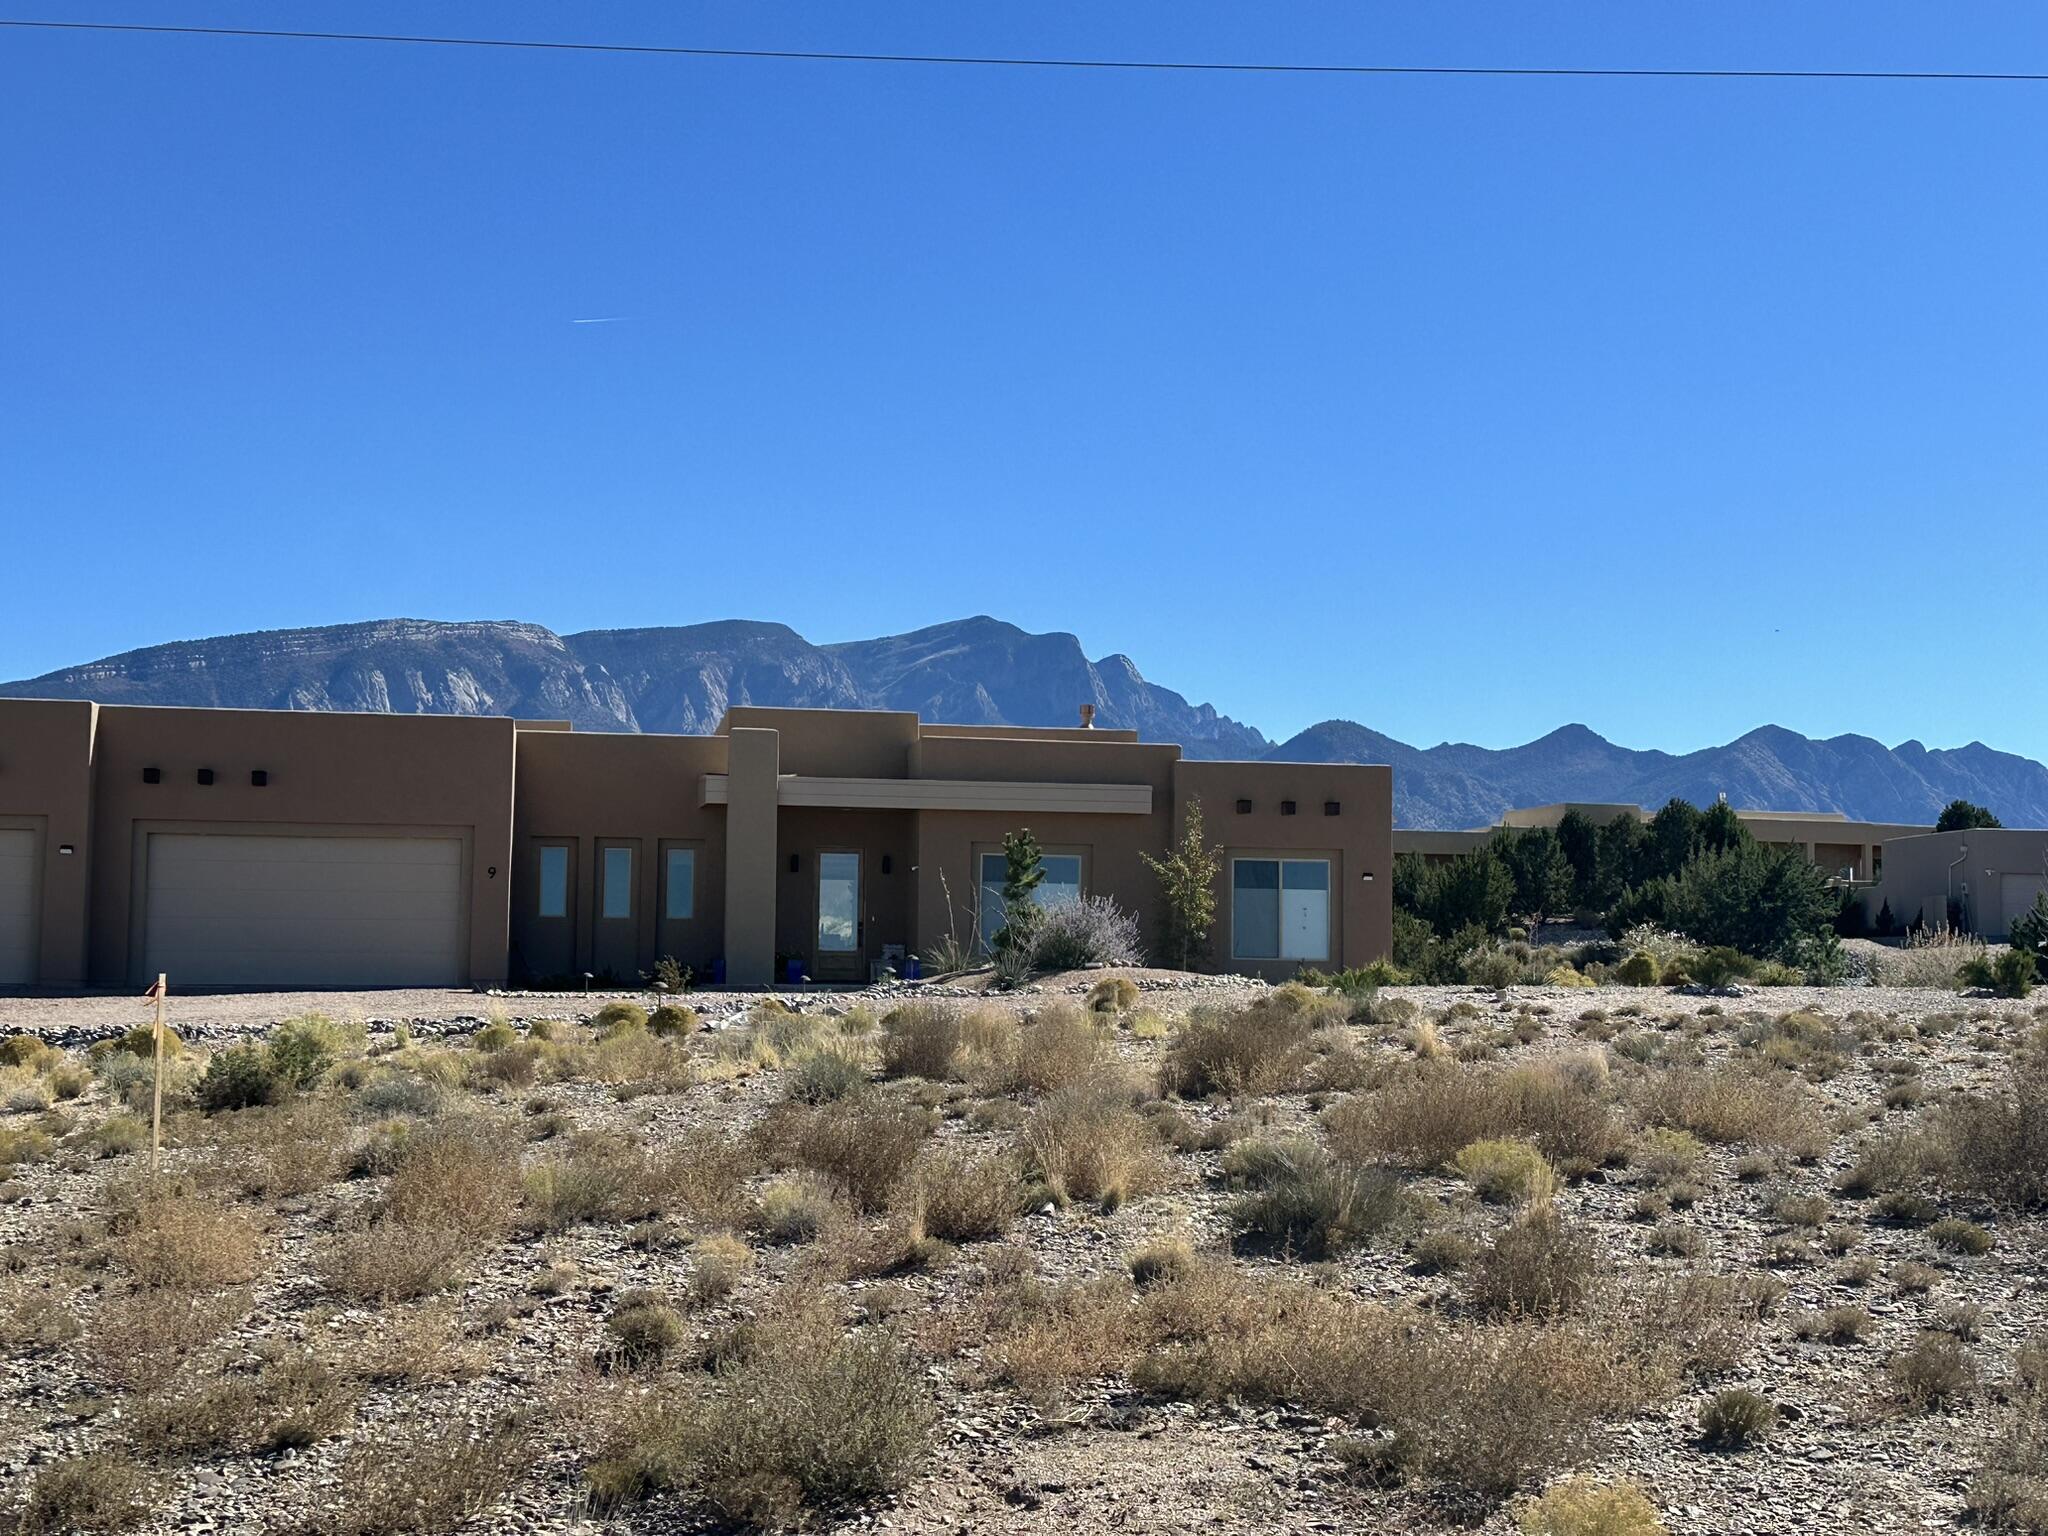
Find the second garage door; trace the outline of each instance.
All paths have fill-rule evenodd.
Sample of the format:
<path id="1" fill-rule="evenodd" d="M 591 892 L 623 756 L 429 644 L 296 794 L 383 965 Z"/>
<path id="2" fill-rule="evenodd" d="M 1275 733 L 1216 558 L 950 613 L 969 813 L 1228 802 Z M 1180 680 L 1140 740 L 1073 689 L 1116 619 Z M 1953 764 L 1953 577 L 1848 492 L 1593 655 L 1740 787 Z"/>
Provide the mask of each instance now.
<path id="1" fill-rule="evenodd" d="M 173 985 L 291 987 L 458 985 L 465 981 L 462 844 L 459 839 L 158 833 L 148 839 L 144 974 L 169 973 Z"/>
<path id="2" fill-rule="evenodd" d="M 36 834 L 28 829 L 0 829 L 0 984 L 26 984 L 37 980 L 36 925 L 37 890 L 35 876 Z"/>
<path id="3" fill-rule="evenodd" d="M 2014 921 L 2028 913 L 2043 890 L 2048 888 L 2048 875 L 2007 873 L 2001 876 L 2002 923 L 2000 931 L 2006 931 Z"/>

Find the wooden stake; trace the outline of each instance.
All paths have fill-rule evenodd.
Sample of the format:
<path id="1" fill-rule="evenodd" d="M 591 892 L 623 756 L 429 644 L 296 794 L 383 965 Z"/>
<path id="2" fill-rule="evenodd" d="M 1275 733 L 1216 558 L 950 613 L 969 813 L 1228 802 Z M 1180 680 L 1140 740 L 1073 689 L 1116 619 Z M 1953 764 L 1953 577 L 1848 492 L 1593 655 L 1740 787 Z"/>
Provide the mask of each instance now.
<path id="1" fill-rule="evenodd" d="M 150 1175 L 153 1181 L 158 1171 L 161 1135 L 161 1112 L 165 1042 L 165 998 L 167 990 L 167 977 L 161 972 L 148 993 L 154 1000 L 154 1080 L 152 1118 L 152 1134 L 149 1164 Z"/>

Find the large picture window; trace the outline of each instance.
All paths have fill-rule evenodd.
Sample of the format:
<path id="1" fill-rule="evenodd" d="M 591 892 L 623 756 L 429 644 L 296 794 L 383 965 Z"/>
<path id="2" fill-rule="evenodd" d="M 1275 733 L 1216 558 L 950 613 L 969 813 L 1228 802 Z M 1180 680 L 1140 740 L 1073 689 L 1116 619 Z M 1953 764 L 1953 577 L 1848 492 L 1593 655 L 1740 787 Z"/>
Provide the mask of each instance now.
<path id="1" fill-rule="evenodd" d="M 1329 959 L 1330 907 L 1330 865 L 1328 860 L 1240 858 L 1232 859 L 1232 953 L 1234 958 L 1321 961 Z"/>
<path id="2" fill-rule="evenodd" d="M 992 947 L 995 933 L 1004 926 L 1003 890 L 1007 862 L 1001 853 L 985 853 L 980 856 L 979 886 L 980 938 L 984 950 Z M 1040 907 L 1050 907 L 1078 900 L 1081 894 L 1082 858 L 1079 854 L 1043 854 L 1040 859 L 1044 878 L 1034 892 L 1033 902 Z"/>

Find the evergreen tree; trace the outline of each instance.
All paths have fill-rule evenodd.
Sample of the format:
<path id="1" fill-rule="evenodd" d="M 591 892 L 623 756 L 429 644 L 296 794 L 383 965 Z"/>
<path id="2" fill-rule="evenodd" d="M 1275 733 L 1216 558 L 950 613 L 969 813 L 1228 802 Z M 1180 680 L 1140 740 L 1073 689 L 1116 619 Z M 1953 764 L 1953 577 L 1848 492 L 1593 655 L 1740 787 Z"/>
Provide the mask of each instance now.
<path id="1" fill-rule="evenodd" d="M 1044 878 L 1041 847 L 1029 829 L 1025 828 L 1005 836 L 1003 843 L 1005 871 L 1002 893 L 1004 924 L 993 936 L 994 947 L 999 954 L 1027 946 L 1039 913 L 1034 897 Z"/>
<path id="2" fill-rule="evenodd" d="M 1556 830 L 1558 843 L 1572 871 L 1570 902 L 1575 909 L 1587 907 L 1594 903 L 1599 871 L 1599 828 L 1582 812 L 1572 808 L 1562 817 Z"/>
<path id="3" fill-rule="evenodd" d="M 1999 828 L 2003 824 L 1989 809 L 1959 798 L 1949 803 L 1938 816 L 1934 831 L 1943 832 L 1981 828 Z"/>

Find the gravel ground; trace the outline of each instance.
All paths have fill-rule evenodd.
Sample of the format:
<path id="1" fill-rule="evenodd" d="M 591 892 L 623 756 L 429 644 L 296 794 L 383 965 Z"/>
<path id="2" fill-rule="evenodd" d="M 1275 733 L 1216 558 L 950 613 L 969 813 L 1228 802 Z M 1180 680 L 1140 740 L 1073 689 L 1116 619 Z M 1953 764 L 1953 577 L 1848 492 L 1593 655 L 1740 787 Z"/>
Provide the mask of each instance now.
<path id="1" fill-rule="evenodd" d="M 1912 1341 L 1944 1302 L 1980 1303 L 1985 1337 L 1974 1349 L 1989 1385 L 2004 1379 L 2016 1344 L 2048 1329 L 2048 1220 L 1971 1210 L 1998 1238 L 1981 1258 L 1935 1254 L 1922 1229 L 1882 1224 L 1832 1190 L 1855 1138 L 1844 1133 L 1814 1166 L 1788 1165 L 1760 1185 L 1735 1178 L 1738 1149 L 1713 1148 L 1706 1196 L 1682 1216 L 1712 1268 L 1756 1269 L 1779 1227 L 1763 1213 L 1778 1194 L 1823 1194 L 1885 1273 L 1907 1258 L 1937 1265 L 1940 1277 L 1926 1295 L 1846 1282 L 1833 1259 L 1771 1266 L 1789 1293 L 1732 1384 L 1753 1385 L 1783 1407 L 1787 1422 L 1763 1448 L 1734 1456 L 1701 1449 L 1694 1428 L 1699 1390 L 1610 1429 L 1590 1469 L 1638 1482 L 1675 1533 L 1803 1533 L 1955 1528 L 1979 1447 L 2001 1410 L 1991 1385 L 1944 1412 L 1908 1415 L 1884 1397 L 1882 1363 Z M 1509 1511 L 1474 1514 L 1413 1490 L 1373 1492 L 1340 1481 L 1331 1448 L 1341 1424 L 1290 1410 L 1164 1402 L 1105 1381 L 1046 1412 L 982 1381 L 975 1346 L 928 1369 L 942 1408 L 939 1457 L 909 1488 L 830 1528 L 916 1532 L 1440 1531 L 1512 1531 Z M 679 1258 L 630 1246 L 619 1227 L 591 1227 L 505 1244 L 452 1299 L 489 1360 L 475 1379 L 369 1391 L 350 1435 L 298 1451 L 204 1461 L 176 1472 L 148 1533 L 290 1529 L 309 1505 L 348 1497 L 332 1480 L 345 1449 L 371 1428 L 456 1410 L 478 1421 L 510 1403 L 577 1398 L 602 1339 L 610 1297 L 627 1286 L 676 1286 Z M 2009 1044 L 2037 1025 L 2031 1007 L 1922 991 L 1791 988 L 1714 998 L 1649 989 L 1516 988 L 1508 998 L 1451 987 L 1388 989 L 1435 1017 L 1462 1001 L 1480 1013 L 1439 1024 L 1452 1048 L 1530 1009 L 1542 1023 L 1516 1056 L 1585 1047 L 1572 1022 L 1595 1007 L 1627 1026 L 1674 1033 L 1703 1009 L 1768 1016 L 1803 1008 L 1839 1019 L 1855 1010 L 1912 1025 L 1935 1019 L 1925 1035 L 1860 1058 L 1818 1088 L 1846 1123 L 1885 1118 L 1876 1058 L 1909 1056 L 1929 1094 L 1996 1086 Z M 413 990 L 390 992 L 173 996 L 169 1016 L 186 1038 L 216 1044 L 313 1008 L 381 1030 L 402 1019 L 421 1035 L 472 1029 L 496 1010 L 516 1021 L 584 1017 L 603 997 Z M 1210 1154 L 1194 1154 L 1176 1185 L 1107 1213 L 1082 1204 L 1027 1216 L 1005 1242 L 1028 1249 L 1049 1282 L 1121 1270 L 1124 1256 L 1150 1237 L 1175 1231 L 1216 1246 L 1229 1234 Z M 36 1464 L 104 1441 L 112 1431 L 95 1386 L 69 1351 L 17 1353 L 0 1366 L 0 1489 L 20 1485 Z M 278 1206 L 269 1262 L 240 1342 L 375 1332 L 386 1324 L 372 1311 L 325 1308 L 307 1276 L 311 1252 L 338 1217 L 373 1193 L 358 1182 Z M 656 1149 L 699 1126 L 737 1137 L 783 1095 L 778 1073 L 618 1103 L 600 1084 L 570 1083 L 548 1089 L 579 1127 L 630 1127 Z M 90 1206 L 106 1166 L 62 1158 L 17 1170 L 18 1199 L 0 1207 L 0 1243 L 13 1269 L 40 1263 L 57 1222 Z M 562 1532 L 597 1528 L 580 1511 L 577 1445 L 550 1442 L 515 1495 L 465 1530 Z M 114 996 L 0 999 L 0 1033 L 28 1030 L 73 1047 L 147 1019 L 146 1003 Z M 1637 1186 L 1596 1174 L 1559 1197 L 1618 1267 L 1678 1269 L 1686 1262 L 1651 1256 L 1631 1208 Z M 1457 1282 L 1413 1273 L 1398 1252 L 1368 1247 L 1331 1266 L 1330 1282 L 1364 1296 L 1449 1303 Z M 1201 1002 L 1239 1003 L 1265 989 L 1258 982 L 1128 972 L 1169 1017 Z M 969 1244 L 951 1268 L 847 1286 L 856 1295 L 886 1283 L 913 1316 L 940 1308 L 986 1245 Z M 1843 1346 L 1797 1340 L 1787 1320 L 1800 1310 L 1853 1302 L 1869 1308 L 1877 1327 L 1864 1342 Z M 692 1319 L 706 1333 L 756 1304 L 796 1269 L 798 1250 L 763 1248 L 759 1270 L 723 1310 Z M 1298 1094 L 1246 1106 L 1198 1105 L 1198 1119 L 1250 1111 L 1276 1131 L 1312 1125 L 1312 1107 Z M 815 1010 L 972 989 L 912 985 L 781 998 Z M 645 1533 L 705 1528 L 671 1500 L 623 1514 L 613 1525 Z M 692 999 L 715 1024 L 736 1020 L 762 993 L 703 993 Z M 940 1133 L 949 1145 L 1000 1147 L 1005 1136 L 950 1119 Z M 1015 1005 L 1084 992 L 1094 976 L 1078 973 L 1014 998 Z M 532 1293 L 536 1272 L 573 1264 L 576 1283 L 559 1297 Z M 1121 1035 L 1119 1052 L 1149 1067 L 1161 1047 Z M 1713 1058 L 1736 1049 L 1731 1029 L 1700 1036 Z M 1417 1188 L 1449 1199 L 1454 1181 L 1423 1177 Z"/>

